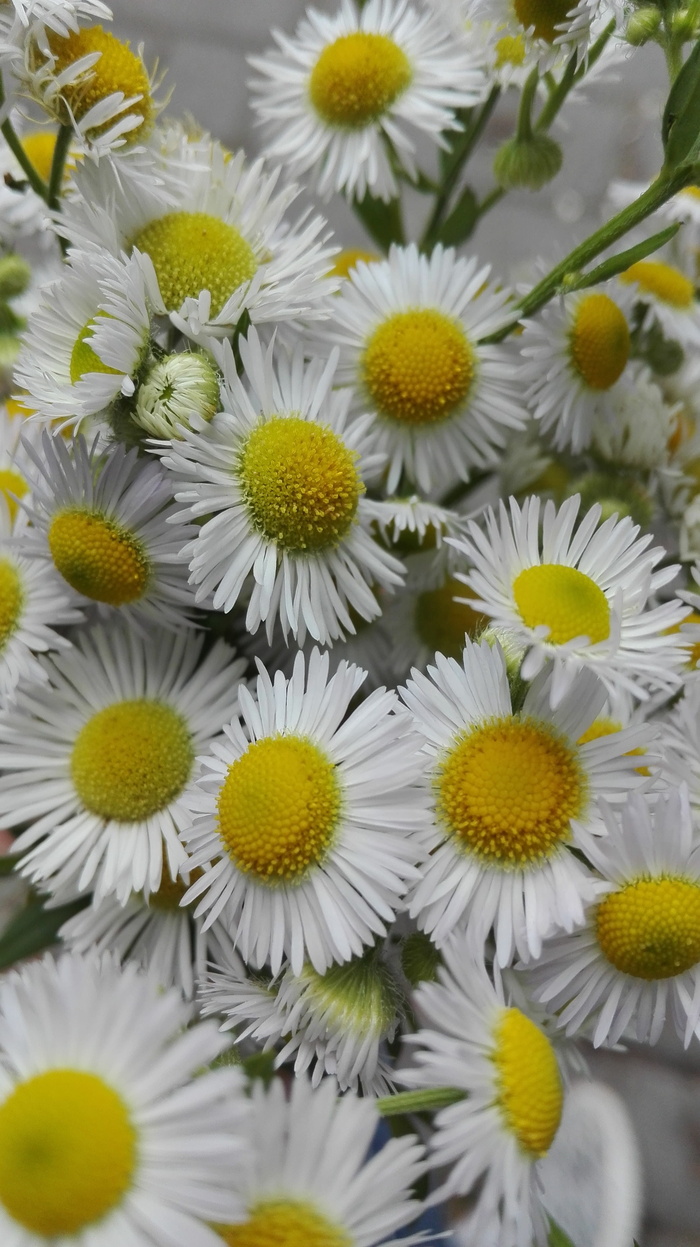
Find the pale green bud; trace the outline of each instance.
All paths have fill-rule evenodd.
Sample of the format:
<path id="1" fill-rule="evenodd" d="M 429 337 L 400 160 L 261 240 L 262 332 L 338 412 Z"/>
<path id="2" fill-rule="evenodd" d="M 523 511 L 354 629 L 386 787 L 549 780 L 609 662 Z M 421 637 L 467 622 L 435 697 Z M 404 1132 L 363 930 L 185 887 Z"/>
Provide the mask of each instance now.
<path id="1" fill-rule="evenodd" d="M 626 41 L 635 46 L 639 46 L 654 38 L 660 27 L 661 17 L 659 9 L 655 7 L 644 7 L 637 10 L 630 18 L 625 33 Z"/>
<path id="2" fill-rule="evenodd" d="M 508 189 L 524 188 L 537 190 L 555 177 L 562 165 L 562 151 L 558 144 L 546 134 L 534 133 L 527 139 L 514 138 L 503 144 L 496 154 L 493 167 L 495 177 L 501 187 Z"/>
<path id="3" fill-rule="evenodd" d="M 27 287 L 31 278 L 31 268 L 24 258 L 16 254 L 10 254 L 0 259 L 0 299 L 9 299 L 22 294 Z"/>
<path id="4" fill-rule="evenodd" d="M 219 376 L 214 366 L 204 355 L 186 352 L 168 356 L 154 363 L 138 390 L 133 418 L 143 430 L 153 436 L 170 439 L 182 437 L 182 429 L 189 428 L 193 412 L 208 422 L 219 408 Z"/>

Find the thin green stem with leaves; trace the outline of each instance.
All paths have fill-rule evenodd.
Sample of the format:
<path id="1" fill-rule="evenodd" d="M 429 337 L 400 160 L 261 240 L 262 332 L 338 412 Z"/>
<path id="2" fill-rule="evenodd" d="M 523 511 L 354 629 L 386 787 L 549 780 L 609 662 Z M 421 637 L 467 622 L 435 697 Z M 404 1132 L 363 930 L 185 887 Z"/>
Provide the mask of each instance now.
<path id="1" fill-rule="evenodd" d="M 477 144 L 497 104 L 501 91 L 500 87 L 494 86 L 481 108 L 472 113 L 471 121 L 460 136 L 455 139 L 452 151 L 454 158 L 450 163 L 445 173 L 442 186 L 427 224 L 420 244 L 422 250 L 430 250 L 434 244 L 447 211 L 452 194 L 456 187 L 472 152 Z"/>
<path id="2" fill-rule="evenodd" d="M 0 130 L 7 143 L 22 169 L 33 190 L 48 203 L 49 193 L 49 188 L 47 184 L 41 177 L 26 153 L 19 138 L 16 133 L 9 117 L 0 126 Z M 4 105 L 6 99 L 3 80 L 0 75 L 0 108 Z"/>

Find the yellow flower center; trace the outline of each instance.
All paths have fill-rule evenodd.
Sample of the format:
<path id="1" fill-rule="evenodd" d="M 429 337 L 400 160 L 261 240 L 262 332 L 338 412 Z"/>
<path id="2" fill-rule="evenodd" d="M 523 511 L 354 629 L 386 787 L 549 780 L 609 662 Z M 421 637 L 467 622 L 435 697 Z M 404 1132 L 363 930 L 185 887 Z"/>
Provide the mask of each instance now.
<path id="1" fill-rule="evenodd" d="M 94 330 L 96 318 L 91 318 L 80 331 L 72 350 L 69 366 L 71 383 L 74 384 L 82 378 L 85 373 L 93 372 L 117 375 L 119 371 L 104 363 L 91 346 L 85 339 L 91 336 Z M 98 317 L 106 314 L 98 311 Z"/>
<path id="2" fill-rule="evenodd" d="M 601 948 L 608 961 L 622 973 L 649 981 L 680 975 L 700 962 L 700 885 L 688 879 L 676 877 L 638 878 L 608 895 L 596 908 L 596 933 Z"/>
<path id="3" fill-rule="evenodd" d="M 516 607 L 525 625 L 530 628 L 546 625 L 550 630 L 547 640 L 554 644 L 565 644 L 577 637 L 587 637 L 591 645 L 603 641 L 610 636 L 610 607 L 603 591 L 589 576 L 572 567 L 556 564 L 542 564 L 523 569 L 513 583 L 513 593 Z"/>
<path id="4" fill-rule="evenodd" d="M 239 870 L 269 884 L 300 881 L 308 870 L 323 861 L 333 841 L 341 813 L 341 790 L 333 765 L 317 746 L 303 738 L 292 735 L 263 739 L 251 744 L 243 755 L 231 764 L 217 799 L 219 832 L 228 853 Z"/>
<path id="5" fill-rule="evenodd" d="M 636 283 L 641 293 L 651 295 L 675 308 L 689 311 L 694 305 L 694 285 L 678 268 L 659 261 L 643 260 L 632 265 L 621 277 L 622 282 Z"/>
<path id="6" fill-rule="evenodd" d="M 17 628 L 21 615 L 24 599 L 24 595 L 19 573 L 14 565 L 8 560 L 0 560 L 0 654 Z"/>
<path id="7" fill-rule="evenodd" d="M 169 705 L 142 699 L 119 702 L 104 708 L 92 716 L 79 732 L 72 750 L 70 769 L 75 790 L 85 807 L 99 817 L 127 823 L 137 823 L 165 808 L 180 794 L 191 774 L 194 758 L 191 736 L 185 719 Z"/>
<path id="8" fill-rule="evenodd" d="M 413 76 L 410 63 L 405 53 L 391 38 L 378 33 L 356 32 L 340 37 L 323 49 L 310 75 L 309 92 L 311 103 L 322 120 L 333 126 L 350 129 L 361 129 L 379 120 L 409 86 Z"/>
<path id="9" fill-rule="evenodd" d="M 487 864 L 517 869 L 544 861 L 569 837 L 571 820 L 581 815 L 586 801 L 586 784 L 574 749 L 546 723 L 528 718 L 505 717 L 489 721 L 464 733 L 446 755 L 438 769 L 435 781 L 437 818 L 462 847 L 483 859 Z"/>
<path id="10" fill-rule="evenodd" d="M 700 640 L 688 641 L 683 648 L 687 651 L 688 655 L 686 666 L 692 670 L 696 669 L 700 660 Z M 673 626 L 665 630 L 667 634 L 680 634 L 680 639 L 683 640 L 683 635 L 682 624 L 700 624 L 700 613 L 691 610 L 680 623 Z"/>
<path id="11" fill-rule="evenodd" d="M 131 532 L 99 513 L 77 510 L 57 512 L 50 526 L 48 536 L 50 552 L 57 570 L 75 590 L 94 600 L 118 607 L 140 599 L 146 591 L 150 580 L 150 563 L 144 545 Z"/>
<path id="12" fill-rule="evenodd" d="M 521 35 L 513 36 L 506 35 L 497 40 L 495 47 L 496 56 L 495 63 L 497 68 L 501 68 L 506 65 L 520 66 L 524 63 L 526 52 L 525 41 Z"/>
<path id="13" fill-rule="evenodd" d="M 537 1025 L 516 1007 L 504 1009 L 494 1031 L 495 1049 L 492 1058 L 496 1067 L 497 1103 L 507 1126 L 515 1136 L 523 1151 L 532 1159 L 544 1156 L 550 1148 L 560 1124 L 563 1104 L 563 1085 L 557 1061 L 551 1042 Z"/>
<path id="14" fill-rule="evenodd" d="M 468 396 L 476 374 L 476 358 L 461 325 L 440 312 L 432 309 L 417 309 L 395 314 L 378 326 L 367 343 L 362 362 L 362 379 L 372 402 L 383 417 L 410 425 L 434 424 L 449 418 Z"/>
<path id="15" fill-rule="evenodd" d="M 29 486 L 22 476 L 15 469 L 0 468 L 0 492 L 3 496 L 8 508 L 10 518 L 13 522 L 17 514 L 18 508 L 17 499 L 21 498 L 28 492 Z"/>
<path id="16" fill-rule="evenodd" d="M 514 0 L 514 9 L 516 17 L 525 30 L 533 29 L 535 37 L 540 38 L 551 44 L 562 32 L 556 28 L 564 25 L 572 5 L 572 0 Z"/>
<path id="17" fill-rule="evenodd" d="M 190 883 L 186 884 L 179 877 L 175 880 L 171 879 L 170 875 L 164 871 L 159 888 L 148 896 L 147 905 L 152 908 L 162 912 L 177 912 L 180 908 L 180 904 L 190 885 L 197 878 L 201 876 L 201 871 L 197 870 L 192 872 L 190 879 Z"/>
<path id="18" fill-rule="evenodd" d="M 21 139 L 22 148 L 41 178 L 48 183 L 50 176 L 56 142 L 57 134 L 55 130 L 44 130 L 25 134 Z"/>
<path id="19" fill-rule="evenodd" d="M 357 468 L 357 457 L 329 427 L 312 423 L 295 416 L 275 416 L 256 426 L 246 440 L 240 456 L 238 472 L 241 486 L 253 524 L 264 537 L 288 550 L 315 552 L 335 546 L 342 541 L 351 528 L 364 487 Z"/>
<path id="20" fill-rule="evenodd" d="M 93 67 L 77 81 L 64 86 L 60 95 L 68 107 L 60 118 L 63 123 L 70 123 L 70 113 L 79 121 L 96 105 L 114 93 L 123 92 L 126 98 L 141 97 L 124 115 L 132 114 L 141 118 L 140 123 L 125 136 L 128 145 L 143 139 L 151 128 L 155 116 L 148 73 L 141 57 L 131 51 L 129 44 L 118 39 L 100 25 L 88 28 L 82 28 L 65 36 L 48 31 L 48 41 L 52 54 L 56 59 L 53 72 L 56 77 L 84 56 L 100 52 L 100 58 Z M 91 129 L 87 137 L 96 137 L 108 130 L 115 122 L 111 120 Z"/>
<path id="21" fill-rule="evenodd" d="M 360 261 L 365 261 L 369 263 L 377 261 L 380 257 L 375 253 L 360 249 L 345 249 L 336 256 L 330 274 L 341 277 L 348 277 L 349 273 L 356 265 Z"/>
<path id="22" fill-rule="evenodd" d="M 684 188 L 679 194 L 686 195 L 693 199 L 700 200 L 700 186 L 692 185 Z"/>
<path id="23" fill-rule="evenodd" d="M 437 589 L 424 592 L 417 597 L 414 620 L 417 632 L 430 651 L 438 652 L 448 657 L 461 658 L 465 642 L 465 633 L 472 639 L 489 623 L 487 617 L 464 602 L 455 601 L 455 595 L 470 596 L 464 584 L 453 578 L 449 579 Z"/>
<path id="24" fill-rule="evenodd" d="M 336 1225 L 312 1205 L 295 1200 L 270 1200 L 260 1202 L 252 1208 L 246 1221 L 240 1224 L 215 1227 L 227 1247 L 351 1247 L 352 1239 L 341 1226 Z"/>
<path id="25" fill-rule="evenodd" d="M 131 239 L 130 245 L 149 255 L 154 265 L 164 303 L 168 311 L 177 311 L 187 297 L 198 297 L 204 289 L 211 293 L 211 314 L 216 315 L 236 289 L 255 275 L 258 263 L 252 247 L 236 228 L 217 217 L 203 212 L 178 211 L 167 214 L 149 223 Z"/>
<path id="26" fill-rule="evenodd" d="M 579 374 L 590 388 L 597 391 L 606 391 L 615 384 L 623 372 L 630 355 L 631 341 L 628 323 L 623 313 L 616 303 L 605 294 L 595 293 L 584 297 L 578 305 L 570 332 L 570 350 L 572 363 Z"/>
<path id="27" fill-rule="evenodd" d="M 597 740 L 616 733 L 620 731 L 622 727 L 621 723 L 605 716 L 601 716 L 593 722 L 579 738 L 577 744 L 582 745 Z"/>
<path id="28" fill-rule="evenodd" d="M 53 1241 L 62 1235 L 75 1236 L 111 1211 L 129 1189 L 136 1165 L 136 1135 L 126 1105 L 115 1091 L 94 1074 L 70 1069 L 53 1069 L 33 1076 L 18 1085 L 0 1107 L 0 1201 L 8 1215 L 31 1233 Z"/>

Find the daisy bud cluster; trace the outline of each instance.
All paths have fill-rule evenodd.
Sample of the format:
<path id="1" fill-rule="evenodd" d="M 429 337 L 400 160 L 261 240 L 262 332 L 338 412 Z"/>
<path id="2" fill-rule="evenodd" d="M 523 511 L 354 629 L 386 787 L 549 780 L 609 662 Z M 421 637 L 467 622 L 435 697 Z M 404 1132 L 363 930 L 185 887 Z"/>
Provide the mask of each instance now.
<path id="1" fill-rule="evenodd" d="M 0 823 L 9 845 L 0 873 L 16 912 L 0 935 L 0 1244 L 27 1247 L 370 1247 L 449 1231 L 459 1206 L 464 1247 L 584 1247 L 553 1185 L 590 1047 L 656 1042 L 668 1027 L 686 1047 L 700 1042 L 700 149 L 700 60 L 690 10 L 627 9 L 601 0 L 347 0 L 309 12 L 251 60 L 250 94 L 261 150 L 249 155 L 169 112 L 169 85 L 150 50 L 129 46 L 102 0 L 4 0 L 0 17 Z M 516 287 L 500 253 L 482 254 L 478 225 L 514 188 L 538 192 L 569 159 L 558 118 L 648 41 L 661 44 L 671 79 L 660 127 L 665 163 L 651 186 L 614 181 L 603 207 L 604 224 L 565 256 L 520 254 Z M 334 195 L 354 212 L 355 230 L 336 238 L 323 213 Z M 592 1222 L 585 1241 L 632 1247 L 634 1209 L 617 1244 Z M 481 144 L 495 182 L 472 181 L 470 159 Z"/>

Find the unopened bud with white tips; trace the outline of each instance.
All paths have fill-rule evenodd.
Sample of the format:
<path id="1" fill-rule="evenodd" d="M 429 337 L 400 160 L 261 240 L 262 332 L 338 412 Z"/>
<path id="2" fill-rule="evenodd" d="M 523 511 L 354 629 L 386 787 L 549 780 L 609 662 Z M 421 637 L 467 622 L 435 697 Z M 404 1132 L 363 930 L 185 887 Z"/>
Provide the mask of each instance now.
<path id="1" fill-rule="evenodd" d="M 134 420 L 146 432 L 153 436 L 171 439 L 181 437 L 183 429 L 189 428 L 193 412 L 208 422 L 219 408 L 219 375 L 214 365 L 202 354 L 184 352 L 167 356 L 156 362 L 147 374 L 137 393 Z"/>

